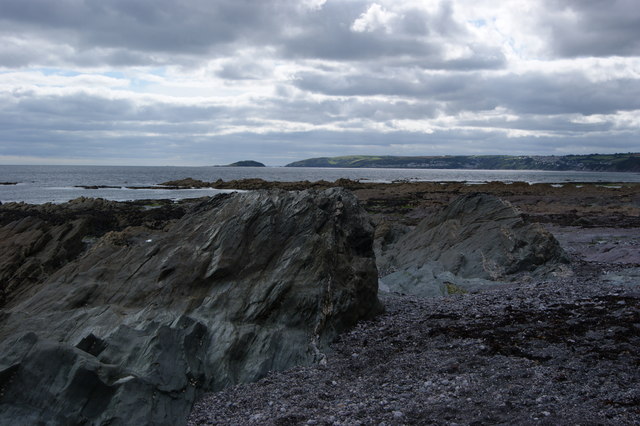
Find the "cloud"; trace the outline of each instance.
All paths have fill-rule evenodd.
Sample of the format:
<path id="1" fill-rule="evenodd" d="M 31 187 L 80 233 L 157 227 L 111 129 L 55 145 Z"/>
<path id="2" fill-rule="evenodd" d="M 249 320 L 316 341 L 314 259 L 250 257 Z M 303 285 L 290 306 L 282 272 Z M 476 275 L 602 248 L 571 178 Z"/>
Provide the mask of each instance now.
<path id="1" fill-rule="evenodd" d="M 168 0 L 142 0 L 136 1 L 110 0 L 96 1 L 64 0 L 60 2 L 7 0 L 0 3 L 0 20 L 4 29 L 0 34 L 1 45 L 0 52 L 5 67 L 67 65 L 86 67 L 182 64 L 192 67 L 216 57 L 232 57 L 245 47 L 271 49 L 288 58 L 307 58 L 346 61 L 368 60 L 389 58 L 406 62 L 419 62 L 422 67 L 445 68 L 487 66 L 487 57 L 491 67 L 502 65 L 499 48 L 473 41 L 460 23 L 454 19 L 452 6 L 446 1 L 433 11 L 395 5 L 396 10 L 363 1 L 343 2 L 336 1 L 324 2 L 315 1 L 299 4 L 282 0 L 249 1 L 227 0 L 212 2 L 201 0 L 172 1 Z M 466 53 L 454 58 L 447 57 L 454 50 Z M 43 43 L 47 46 L 45 55 L 40 47 Z"/>
<path id="2" fill-rule="evenodd" d="M 372 32 L 378 30 L 382 30 L 388 33 L 391 29 L 390 22 L 397 18 L 397 14 L 388 11 L 378 4 L 373 3 L 366 12 L 362 13 L 359 18 L 355 20 L 351 26 L 351 30 L 357 32 Z"/>
<path id="3" fill-rule="evenodd" d="M 276 165 L 308 156 L 350 154 L 562 153 L 591 151 L 637 150 L 640 124 L 640 13 L 631 0 L 594 1 L 516 0 L 489 3 L 470 0 L 308 0 L 297 2 L 285 0 L 186 0 L 178 2 L 171 0 L 3 0 L 0 4 L 0 158 L 77 157 L 122 162 L 203 164 L 228 163 L 255 151 Z"/>
<path id="4" fill-rule="evenodd" d="M 619 111 L 640 109 L 640 79 L 620 78 L 594 84 L 582 75 L 575 73 L 545 73 L 535 72 L 518 75 L 514 74 L 486 76 L 479 74 L 469 75 L 465 73 L 431 74 L 416 72 L 408 78 L 399 78 L 393 75 L 383 75 L 361 74 L 338 76 L 311 72 L 298 74 L 295 83 L 300 89 L 335 96 L 399 96 L 411 98 L 426 99 L 441 103 L 450 114 L 465 111 L 491 110 L 500 107 L 516 113 L 533 114 L 564 114 L 568 113 L 591 114 L 601 114 Z"/>
<path id="5" fill-rule="evenodd" d="M 593 0 L 547 0 L 547 7 L 549 12 L 540 17 L 541 24 L 550 30 L 548 40 L 555 54 L 565 57 L 596 56 L 600 57 L 619 56 L 638 56 L 640 52 L 640 8 L 635 0 L 613 0 L 609 1 Z"/>
<path id="6" fill-rule="evenodd" d="M 202 55 L 214 56 L 226 54 L 233 44 L 244 40 L 269 42 L 272 34 L 278 34 L 279 20 L 291 13 L 300 13 L 288 2 L 277 0 L 256 2 L 247 0 L 222 0 L 214 2 L 202 0 L 188 0 L 177 2 L 169 0 L 140 0 L 136 1 L 114 0 L 64 0 L 53 2 L 46 0 L 35 0 L 26 2 L 18 0 L 7 0 L 0 3 L 0 21 L 3 27 L 2 35 L 5 39 L 16 34 L 21 43 L 37 48 L 31 41 L 42 39 L 52 40 L 54 44 L 73 50 L 73 55 L 61 54 L 57 61 L 83 66 L 87 64 L 138 65 L 145 59 L 149 64 L 168 63 L 171 55 L 175 59 L 187 58 Z M 30 63 L 39 63 L 34 53 Z"/>

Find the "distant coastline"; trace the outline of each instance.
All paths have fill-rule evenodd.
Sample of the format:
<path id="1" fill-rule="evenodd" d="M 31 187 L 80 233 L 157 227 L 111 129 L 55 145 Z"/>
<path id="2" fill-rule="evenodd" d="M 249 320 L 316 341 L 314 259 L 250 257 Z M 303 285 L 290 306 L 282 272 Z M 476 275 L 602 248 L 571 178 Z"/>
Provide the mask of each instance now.
<path id="1" fill-rule="evenodd" d="M 313 158 L 289 163 L 284 167 L 319 167 L 342 168 L 395 168 L 418 169 L 461 169 L 484 170 L 536 170 L 559 171 L 595 171 L 618 172 L 640 172 L 640 153 L 621 153 L 619 154 L 602 154 L 551 156 L 480 155 L 474 156 L 350 156 Z"/>

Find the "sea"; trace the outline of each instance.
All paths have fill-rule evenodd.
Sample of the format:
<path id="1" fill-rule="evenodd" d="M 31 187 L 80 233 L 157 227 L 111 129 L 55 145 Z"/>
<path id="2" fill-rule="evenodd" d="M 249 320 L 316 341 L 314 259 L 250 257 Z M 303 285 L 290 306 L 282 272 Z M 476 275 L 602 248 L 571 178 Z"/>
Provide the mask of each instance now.
<path id="1" fill-rule="evenodd" d="M 634 182 L 640 182 L 640 173 L 557 171 L 416 169 L 352 168 L 226 167 L 169 167 L 105 166 L 72 166 L 0 165 L 0 183 L 16 183 L 11 185 L 0 184 L 0 203 L 23 202 L 34 204 L 61 203 L 80 197 L 92 197 L 118 201 L 145 199 L 178 199 L 203 197 L 230 191 L 211 189 L 193 189 L 171 190 L 160 187 L 160 183 L 172 180 L 191 178 L 206 181 L 258 178 L 270 181 L 334 181 L 340 178 L 372 182 L 415 181 L 464 182 L 470 185 L 493 181 L 563 184 L 569 183 L 598 182 L 604 184 Z M 79 186 L 112 186 L 116 188 L 86 189 Z M 137 186 L 152 186 L 148 189 L 128 189 Z"/>

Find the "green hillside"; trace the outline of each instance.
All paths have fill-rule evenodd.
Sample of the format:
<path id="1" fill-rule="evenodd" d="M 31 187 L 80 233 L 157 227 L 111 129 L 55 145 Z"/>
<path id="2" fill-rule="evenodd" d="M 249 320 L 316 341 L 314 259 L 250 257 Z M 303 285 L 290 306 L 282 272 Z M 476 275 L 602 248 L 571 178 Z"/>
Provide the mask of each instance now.
<path id="1" fill-rule="evenodd" d="M 324 167 L 347 168 L 413 168 L 436 169 L 469 169 L 508 170 L 558 170 L 640 172 L 640 153 L 628 153 L 624 154 L 603 154 L 552 156 L 518 156 L 496 155 L 468 156 L 358 156 L 324 157 L 308 159 L 287 164 L 287 167 Z"/>

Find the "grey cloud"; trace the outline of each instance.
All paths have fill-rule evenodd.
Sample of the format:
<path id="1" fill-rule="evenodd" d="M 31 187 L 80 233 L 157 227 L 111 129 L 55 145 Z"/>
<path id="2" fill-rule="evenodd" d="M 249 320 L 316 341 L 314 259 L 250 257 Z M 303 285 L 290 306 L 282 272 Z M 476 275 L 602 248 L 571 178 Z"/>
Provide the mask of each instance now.
<path id="1" fill-rule="evenodd" d="M 245 107 L 181 105 L 160 102 L 141 105 L 126 99 L 110 99 L 85 93 L 65 95 L 39 95 L 33 92 L 4 92 L 0 97 L 0 155 L 55 154 L 57 149 L 90 153 L 103 150 L 134 154 L 139 147 L 148 144 L 153 155 L 160 155 L 162 143 L 167 151 L 188 152 L 197 148 L 205 152 L 215 151 L 214 147 L 241 147 L 250 153 L 263 148 L 270 155 L 283 157 L 299 151 L 301 159 L 321 149 L 326 156 L 363 150 L 403 153 L 392 146 L 406 145 L 445 154 L 479 152 L 492 152 L 503 144 L 506 151 L 550 152 L 565 144 L 609 152 L 613 149 L 626 151 L 637 144 L 638 129 L 614 127 L 611 123 L 572 123 L 572 114 L 602 112 L 624 108 L 638 108 L 639 96 L 621 97 L 620 92 L 635 94 L 639 89 L 636 81 L 618 80 L 593 86 L 586 79 L 560 75 L 547 77 L 534 73 L 522 76 L 508 76 L 485 79 L 464 73 L 424 77 L 417 82 L 397 86 L 399 79 L 354 79 L 362 86 L 340 86 L 338 92 L 350 91 L 357 94 L 394 94 L 388 99 L 361 97 L 336 97 L 318 101 L 300 94 L 293 96 L 284 88 L 281 97 L 259 100 Z M 500 105 L 520 115 L 515 121 L 502 118 L 460 121 L 449 131 L 437 130 L 431 134 L 393 130 L 392 120 L 433 118 L 446 108 L 454 118 L 460 111 L 485 111 Z M 291 132 L 271 133 L 254 132 L 208 137 L 203 136 L 224 126 L 256 126 L 255 120 L 277 120 L 315 125 L 331 124 L 342 131 Z M 541 131 L 555 135 L 551 137 L 509 139 L 505 135 L 508 129 Z M 373 122 L 390 125 L 386 134 L 362 130 Z M 320 88 L 330 83 L 308 75 L 308 80 L 318 83 Z M 192 162 L 200 163 L 195 155 Z"/>
<path id="2" fill-rule="evenodd" d="M 571 136 L 577 134 L 584 134 L 596 132 L 607 132 L 613 130 L 614 124 L 610 122 L 582 123 L 573 122 L 571 116 L 561 115 L 555 116 L 533 115 L 524 115 L 514 119 L 508 119 L 504 117 L 494 117 L 483 120 L 461 120 L 457 123 L 464 127 L 483 127 L 497 129 L 512 129 L 534 131 L 552 132 L 557 135 Z"/>
<path id="3" fill-rule="evenodd" d="M 327 2 L 321 11 L 304 17 L 293 25 L 300 29 L 296 35 L 282 41 L 282 48 L 285 56 L 292 58 L 319 58 L 337 61 L 370 61 L 372 66 L 382 64 L 386 66 L 409 67 L 417 66 L 426 69 L 456 69 L 465 70 L 502 68 L 505 64 L 505 58 L 499 48 L 474 44 L 461 25 L 453 19 L 452 8 L 449 2 L 442 2 L 438 11 L 432 15 L 420 10 L 408 10 L 398 18 L 399 22 L 390 33 L 384 31 L 358 32 L 352 30 L 351 25 L 369 5 L 358 2 Z M 443 37 L 452 42 L 468 46 L 472 54 L 468 58 L 447 60 L 442 45 Z"/>
<path id="4" fill-rule="evenodd" d="M 302 90 L 336 96 L 361 96 L 384 95 L 402 96 L 419 97 L 425 94 L 425 88 L 415 83 L 395 78 L 392 76 L 381 76 L 365 74 L 350 75 L 309 72 L 301 72 L 296 75 L 293 84 L 297 87 Z"/>
<path id="5" fill-rule="evenodd" d="M 571 137 L 530 137 L 508 138 L 504 132 L 494 131 L 481 132 L 455 129 L 426 134 L 417 132 L 395 132 L 387 134 L 367 131 L 351 132 L 313 131 L 309 132 L 254 134 L 249 133 L 214 138 L 234 146 L 243 146 L 247 149 L 261 149 L 272 152 L 273 157 L 284 159 L 272 164 L 283 164 L 291 160 L 319 156 L 379 154 L 400 155 L 410 152 L 414 155 L 466 155 L 475 153 L 490 154 L 501 154 L 506 153 L 527 155 L 565 153 L 626 152 L 637 136 L 632 134 L 623 134 L 613 142 L 598 135 L 579 135 Z"/>
<path id="6" fill-rule="evenodd" d="M 422 119 L 433 118 L 437 111 L 437 106 L 429 101 L 411 102 L 400 100 L 361 100 L 352 98 L 332 99 L 317 101 L 306 99 L 291 99 L 285 97 L 266 101 L 260 104 L 260 112 L 265 118 L 295 122 L 301 122 L 319 125 L 351 121 L 355 120 L 359 122 L 366 120 L 381 122 L 404 119 Z"/>
<path id="7" fill-rule="evenodd" d="M 436 56 L 441 53 L 440 47 L 435 43 L 414 37 L 407 37 L 402 34 L 387 34 L 379 31 L 369 32 L 356 32 L 351 29 L 352 24 L 367 7 L 366 3 L 356 2 L 334 2 L 327 2 L 320 11 L 301 17 L 300 21 L 291 24 L 298 30 L 293 36 L 283 36 L 282 47 L 285 56 L 293 58 L 318 58 L 334 60 L 362 60 L 401 57 L 405 55 Z"/>
<path id="8" fill-rule="evenodd" d="M 218 0 L 214 2 L 203 0 L 187 0 L 178 2 L 170 0 L 139 0 L 135 1 L 113 0 L 63 0 L 54 2 L 46 0 L 3 0 L 0 4 L 0 22 L 5 33 L 27 40 L 43 38 L 60 45 L 72 46 L 77 56 L 63 58 L 73 63 L 83 65 L 83 56 L 88 53 L 95 60 L 97 52 L 104 51 L 103 63 L 136 65 L 142 57 L 155 62 L 169 62 L 157 59 L 157 55 L 172 55 L 174 60 L 188 55 L 199 55 L 214 56 L 224 54 L 231 44 L 244 40 L 264 40 L 268 43 L 279 30 L 279 24 L 295 5 L 283 0 L 257 1 L 243 0 Z M 131 64 L 127 62 L 127 58 L 133 59 Z"/>
<path id="9" fill-rule="evenodd" d="M 585 77 L 574 73 L 558 74 L 529 73 L 521 76 L 511 75 L 503 78 L 499 77 L 489 79 L 484 87 L 475 93 L 476 96 L 486 96 L 494 98 L 499 104 L 519 113 L 548 114 L 558 114 L 577 113 L 585 115 L 614 113 L 618 111 L 640 109 L 640 80 L 634 79 L 619 79 L 600 82 L 592 82 Z M 458 104 L 463 107 L 465 99 L 459 99 Z M 470 96 L 474 95 L 473 91 L 469 90 Z"/>
<path id="10" fill-rule="evenodd" d="M 39 96 L 29 92 L 25 92 L 13 97 L 6 96 L 0 97 L 0 130 L 3 134 L 0 141 L 10 140 L 13 134 L 30 134 L 45 140 L 56 137 L 62 132 L 68 134 L 90 134 L 100 132 L 109 132 L 124 134 L 128 132 L 162 134 L 169 135 L 173 138 L 180 134 L 200 133 L 215 130 L 213 123 L 225 124 L 230 122 L 240 124 L 246 119 L 241 118 L 252 114 L 248 111 L 214 106 L 194 106 L 159 103 L 139 106 L 127 99 L 108 99 L 83 93 L 60 96 L 49 95 Z"/>
<path id="11" fill-rule="evenodd" d="M 498 107 L 504 107 L 516 113 L 543 114 L 562 114 L 577 113 L 586 115 L 612 113 L 617 111 L 640 109 L 640 79 L 620 79 L 594 83 L 583 76 L 575 74 L 546 74 L 533 72 L 522 75 L 509 74 L 502 76 L 482 76 L 478 74 L 456 73 L 433 75 L 416 73 L 412 79 L 367 74 L 347 75 L 338 75 L 306 72 L 298 74 L 294 83 L 299 89 L 337 96 L 366 96 L 381 95 L 425 99 L 441 103 L 446 111 L 452 114 L 462 111 L 473 111 L 492 110 Z"/>
<path id="12" fill-rule="evenodd" d="M 550 31 L 549 44 L 557 55 L 565 57 L 596 56 L 606 57 L 615 55 L 622 56 L 640 56 L 640 6 L 636 0 L 547 0 L 547 12 L 539 18 L 542 28 L 547 27 Z M 567 18 L 563 12 L 571 11 L 571 17 Z"/>
<path id="13" fill-rule="evenodd" d="M 238 60 L 228 60 L 216 73 L 216 75 L 224 79 L 233 80 L 252 80 L 265 78 L 271 74 L 270 70 L 255 62 L 244 59 Z"/>
<path id="14" fill-rule="evenodd" d="M 2 40 L 0 37 L 0 43 L 3 43 L 0 47 L 0 66 L 8 68 L 18 68 L 30 65 L 34 57 L 33 52 L 26 51 L 23 47 L 10 44 L 9 40 Z"/>
<path id="15" fill-rule="evenodd" d="M 389 65 L 410 66 L 438 69 L 480 69 L 502 67 L 505 61 L 499 50 L 488 46 L 475 46 L 460 24 L 454 21 L 451 4 L 443 1 L 439 10 L 432 14 L 413 9 L 398 17 L 392 31 L 355 32 L 351 25 L 371 5 L 367 0 L 347 1 L 329 0 L 320 10 L 306 10 L 295 2 L 280 0 L 253 1 L 249 0 L 186 0 L 178 2 L 171 0 L 62 0 L 54 2 L 47 0 L 5 0 L 0 3 L 0 34 L 20 38 L 25 44 L 23 52 L 4 52 L 8 60 L 4 66 L 47 65 L 72 64 L 82 66 L 97 66 L 106 64 L 116 66 L 156 65 L 178 63 L 190 66 L 213 57 L 228 57 L 244 46 L 269 47 L 283 57 L 291 59 L 307 58 L 340 61 L 387 61 Z M 443 38 L 471 47 L 472 56 L 461 60 L 445 60 L 441 42 Z M 36 40 L 48 40 L 58 46 L 65 47 L 51 57 L 37 55 Z M 229 65 L 219 73 L 230 78 L 256 78 L 255 73 L 245 74 Z"/>

